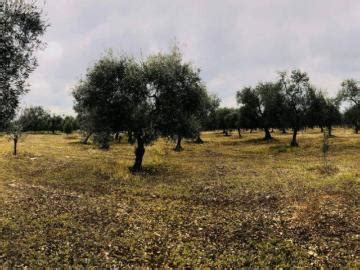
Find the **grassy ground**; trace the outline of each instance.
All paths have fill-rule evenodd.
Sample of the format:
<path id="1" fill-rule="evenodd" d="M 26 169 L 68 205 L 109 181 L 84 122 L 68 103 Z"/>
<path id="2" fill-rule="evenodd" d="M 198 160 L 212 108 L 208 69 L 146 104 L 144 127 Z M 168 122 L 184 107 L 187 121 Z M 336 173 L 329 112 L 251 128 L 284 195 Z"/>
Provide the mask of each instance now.
<path id="1" fill-rule="evenodd" d="M 214 133 L 203 133 L 204 145 L 198 145 L 188 142 L 184 144 L 185 150 L 179 153 L 172 151 L 173 143 L 162 140 L 147 149 L 145 156 L 145 173 L 132 175 L 127 168 L 133 163 L 133 147 L 124 143 L 114 145 L 110 151 L 97 150 L 94 146 L 78 144 L 78 136 L 52 135 L 27 135 L 24 141 L 20 143 L 18 157 L 11 156 L 11 146 L 4 135 L 0 140 L 0 265 L 11 267 L 18 266 L 54 266 L 75 265 L 79 266 L 176 267 L 195 266 L 225 268 L 247 266 L 255 267 L 322 266 L 360 267 L 360 137 L 349 130 L 336 129 L 331 142 L 329 162 L 332 170 L 324 172 L 321 151 L 321 135 L 317 129 L 299 135 L 300 148 L 289 148 L 290 135 L 274 134 L 276 139 L 268 143 L 260 140 L 262 133 L 244 134 L 240 140 L 235 133 L 230 138 Z"/>

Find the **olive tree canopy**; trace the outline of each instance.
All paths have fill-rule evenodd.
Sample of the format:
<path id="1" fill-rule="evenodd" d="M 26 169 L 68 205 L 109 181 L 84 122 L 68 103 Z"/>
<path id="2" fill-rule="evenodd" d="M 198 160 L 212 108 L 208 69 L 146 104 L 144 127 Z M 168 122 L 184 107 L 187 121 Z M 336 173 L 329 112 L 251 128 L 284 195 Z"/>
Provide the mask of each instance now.
<path id="1" fill-rule="evenodd" d="M 19 97 L 28 91 L 28 86 L 26 83 L 30 73 L 33 71 L 37 64 L 35 55 L 35 51 L 40 48 L 42 44 L 41 37 L 44 33 L 48 25 L 44 19 L 42 11 L 37 5 L 35 1 L 31 2 L 10 0 L 2 0 L 0 3 L 0 128 L 4 128 L 14 116 L 19 103 Z"/>

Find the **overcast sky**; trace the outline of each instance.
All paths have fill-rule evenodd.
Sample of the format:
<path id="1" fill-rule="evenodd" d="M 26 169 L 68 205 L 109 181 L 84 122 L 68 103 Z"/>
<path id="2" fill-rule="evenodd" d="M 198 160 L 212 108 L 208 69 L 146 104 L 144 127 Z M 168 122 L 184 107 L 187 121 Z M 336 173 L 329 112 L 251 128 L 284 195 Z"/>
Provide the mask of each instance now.
<path id="1" fill-rule="evenodd" d="M 236 106 L 235 92 L 245 86 L 253 85 L 259 81 L 274 80 L 277 76 L 276 71 L 298 68 L 309 73 L 312 82 L 332 95 L 337 91 L 342 80 L 351 77 L 360 79 L 360 0 L 249 0 L 245 1 L 237 0 L 125 0 L 48 0 L 44 7 L 50 26 L 44 38 L 48 45 L 46 49 L 39 53 L 39 66 L 30 78 L 31 90 L 23 99 L 23 105 L 41 105 L 57 113 L 72 113 L 72 104 L 71 89 L 86 72 L 87 67 L 95 62 L 108 49 L 144 58 L 149 54 L 167 50 L 176 39 L 182 50 L 185 58 L 201 69 L 201 75 L 211 93 L 216 93 L 222 100 L 222 106 Z"/>

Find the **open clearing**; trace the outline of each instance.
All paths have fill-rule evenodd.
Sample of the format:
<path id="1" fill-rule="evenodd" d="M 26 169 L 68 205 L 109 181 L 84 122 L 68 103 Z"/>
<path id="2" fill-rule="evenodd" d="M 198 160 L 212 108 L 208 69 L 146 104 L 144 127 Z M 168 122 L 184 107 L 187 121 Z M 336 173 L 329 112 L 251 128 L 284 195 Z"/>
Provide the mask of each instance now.
<path id="1" fill-rule="evenodd" d="M 275 140 L 268 143 L 261 140 L 263 132 L 245 133 L 240 140 L 234 132 L 232 137 L 225 137 L 220 133 L 203 133 L 205 144 L 199 145 L 189 142 L 184 143 L 184 152 L 172 152 L 173 142 L 161 140 L 146 149 L 144 164 L 145 173 L 132 175 L 127 168 L 133 164 L 133 146 L 123 143 L 113 145 L 110 151 L 102 151 L 91 145 L 80 145 L 78 135 L 27 135 L 19 145 L 19 156 L 14 158 L 11 154 L 11 144 L 4 135 L 0 139 L 0 264 L 4 266 L 62 266 L 66 265 L 89 266 L 130 266 L 170 267 L 199 266 L 206 267 L 279 266 L 335 266 L 360 267 L 360 135 L 353 134 L 351 130 L 334 129 L 335 137 L 330 139 L 330 173 L 323 171 L 321 147 L 322 134 L 316 129 L 299 134 L 299 148 L 289 148 L 290 135 L 274 134 Z"/>

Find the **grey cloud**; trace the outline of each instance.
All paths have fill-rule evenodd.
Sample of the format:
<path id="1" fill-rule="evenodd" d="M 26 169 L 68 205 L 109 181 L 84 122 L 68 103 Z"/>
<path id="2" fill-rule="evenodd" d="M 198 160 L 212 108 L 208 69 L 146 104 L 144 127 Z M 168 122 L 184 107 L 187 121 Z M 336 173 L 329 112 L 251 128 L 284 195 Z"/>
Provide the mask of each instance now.
<path id="1" fill-rule="evenodd" d="M 314 83 L 334 95 L 342 79 L 350 77 L 360 78 L 360 50 L 357 43 L 360 37 L 360 2 L 353 0 L 336 1 L 332 0 L 309 1 L 265 0 L 248 1 L 186 0 L 123 1 L 115 0 L 98 1 L 94 0 L 57 0 L 47 2 L 45 7 L 51 26 L 44 39 L 49 43 L 48 48 L 39 54 L 39 66 L 31 78 L 32 90 L 24 99 L 24 104 L 39 104 L 60 111 L 68 113 L 72 111 L 71 87 L 85 74 L 86 68 L 102 55 L 106 49 L 111 48 L 116 52 L 125 52 L 141 58 L 160 50 L 166 50 L 175 38 L 181 46 L 186 59 L 191 61 L 202 70 L 202 76 L 210 92 L 219 94 L 223 101 L 223 105 L 235 106 L 235 92 L 242 87 L 254 84 L 258 81 L 272 80 L 276 78 L 276 71 L 299 67 L 309 73 Z"/>

